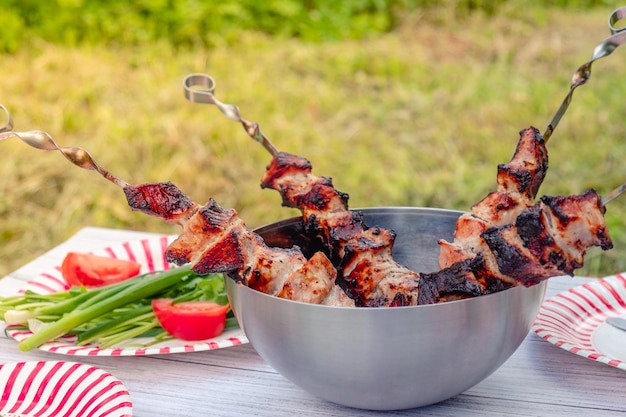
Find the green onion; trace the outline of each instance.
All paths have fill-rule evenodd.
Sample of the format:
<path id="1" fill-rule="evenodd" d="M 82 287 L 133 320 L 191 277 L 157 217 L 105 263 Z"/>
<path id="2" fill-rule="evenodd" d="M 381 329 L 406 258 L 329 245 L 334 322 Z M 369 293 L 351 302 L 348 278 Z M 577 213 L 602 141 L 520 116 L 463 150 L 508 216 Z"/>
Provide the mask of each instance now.
<path id="1" fill-rule="evenodd" d="M 101 348 L 115 346 L 128 339 L 143 336 L 154 337 L 150 344 L 172 338 L 160 326 L 152 311 L 151 300 L 157 298 L 170 298 L 175 302 L 201 300 L 207 300 L 222 304 L 228 303 L 222 274 L 200 276 L 191 271 L 189 265 L 165 271 L 150 273 L 108 286 L 92 289 L 81 287 L 73 287 L 67 291 L 49 294 L 39 294 L 29 291 L 19 295 L 0 298 L 0 313 L 8 324 L 23 324 L 32 318 L 46 324 L 18 344 L 19 348 L 24 351 L 32 350 L 49 341 L 70 334 L 77 336 L 77 345 L 96 344 Z M 237 323 L 230 311 L 226 328 L 236 327 Z"/>
<path id="2" fill-rule="evenodd" d="M 68 333 L 74 328 L 90 320 L 122 306 L 156 294 L 175 284 L 191 273 L 189 267 L 182 267 L 169 270 L 157 275 L 146 275 L 122 282 L 121 284 L 132 283 L 132 285 L 122 285 L 121 291 L 118 285 L 105 286 L 94 298 L 98 301 L 88 300 L 86 307 L 78 306 L 75 310 L 68 313 L 58 320 L 41 329 L 18 344 L 19 348 L 24 351 L 29 351 L 36 348 L 50 340 L 60 337 Z"/>
<path id="3" fill-rule="evenodd" d="M 154 318 L 154 316 L 150 314 L 153 311 L 151 305 L 144 305 L 146 306 L 131 309 L 118 315 L 117 317 L 110 320 L 105 320 L 96 325 L 77 334 L 77 341 L 79 345 L 84 345 L 90 343 L 107 335 L 117 333 L 119 328 L 125 326 L 132 324 L 146 316 Z"/>

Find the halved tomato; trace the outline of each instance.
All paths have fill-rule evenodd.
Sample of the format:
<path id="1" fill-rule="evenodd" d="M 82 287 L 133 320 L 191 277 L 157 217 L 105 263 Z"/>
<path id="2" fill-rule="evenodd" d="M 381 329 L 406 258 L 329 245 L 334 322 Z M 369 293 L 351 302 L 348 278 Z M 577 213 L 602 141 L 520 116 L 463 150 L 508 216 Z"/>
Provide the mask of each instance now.
<path id="1" fill-rule="evenodd" d="M 66 281 L 72 286 L 98 287 L 120 282 L 138 275 L 142 266 L 139 263 L 131 261 L 96 255 L 85 253 L 71 252 L 66 255 L 63 261 L 61 267 L 62 274 Z"/>
<path id="2" fill-rule="evenodd" d="M 170 299 L 161 298 L 152 301 L 152 308 L 156 317 L 160 324 L 167 333 L 179 339 L 191 341 L 208 339 L 217 336 L 223 332 L 226 322 L 226 316 L 229 309 L 229 305 L 222 305 L 208 301 L 191 301 L 175 303 Z"/>

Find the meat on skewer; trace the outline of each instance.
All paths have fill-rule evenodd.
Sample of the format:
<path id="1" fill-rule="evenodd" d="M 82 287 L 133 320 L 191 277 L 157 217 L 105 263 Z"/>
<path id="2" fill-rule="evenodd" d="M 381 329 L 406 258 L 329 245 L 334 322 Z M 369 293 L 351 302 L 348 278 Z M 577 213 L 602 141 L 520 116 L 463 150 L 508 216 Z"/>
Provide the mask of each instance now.
<path id="1" fill-rule="evenodd" d="M 234 275 L 245 285 L 268 294 L 303 302 L 349 306 L 355 305 L 335 284 L 336 270 L 327 257 L 320 251 L 307 260 L 298 247 L 286 249 L 267 246 L 259 236 L 248 229 L 235 210 L 222 208 L 211 198 L 206 205 L 202 206 L 192 201 L 171 183 L 154 183 L 135 186 L 128 185 L 123 188 L 130 207 L 142 212 L 182 226 L 183 232 L 166 250 L 167 260 L 178 265 L 191 263 L 192 270 L 199 274 L 226 273 Z"/>
<path id="2" fill-rule="evenodd" d="M 444 294 L 458 294 L 464 297 L 471 297 L 481 295 L 481 289 L 476 283 L 448 270 L 443 270 L 425 277 L 423 273 L 417 273 L 402 266 L 393 260 L 392 251 L 395 233 L 389 230 L 378 227 L 372 227 L 364 230 L 357 239 L 347 243 L 344 249 L 345 254 L 339 269 L 341 274 L 337 281 L 349 296 L 355 300 L 357 306 L 374 307 L 394 307 L 436 303 L 445 298 Z M 430 284 L 428 280 L 437 280 L 437 285 Z M 428 286 L 428 291 L 424 291 L 424 286 Z"/>
<path id="3" fill-rule="evenodd" d="M 268 166 L 261 182 L 262 188 L 270 188 L 279 192 L 284 206 L 301 209 L 305 231 L 310 235 L 320 238 L 330 257 L 338 268 L 339 275 L 337 282 L 351 298 L 355 300 L 357 306 L 402 306 L 417 305 L 419 301 L 420 275 L 397 263 L 392 257 L 392 249 L 395 238 L 395 232 L 377 227 L 370 227 L 364 224 L 361 212 L 348 210 L 348 195 L 335 189 L 330 178 L 317 176 L 312 173 L 312 165 L 308 160 L 302 157 L 278 151 Z M 467 280 L 457 281 L 446 288 L 445 280 L 439 283 L 437 289 L 464 293 L 468 296 L 475 296 L 481 293 L 476 283 Z M 431 297 L 427 299 L 424 294 L 421 298 L 421 303 L 433 303 L 439 301 L 440 295 L 430 290 Z"/>
<path id="4" fill-rule="evenodd" d="M 444 268 L 480 253 L 489 270 L 476 277 L 485 289 L 501 286 L 532 285 L 551 276 L 567 274 L 572 275 L 574 270 L 582 266 L 586 247 L 599 246 L 606 250 L 612 247 L 604 222 L 605 209 L 599 196 L 591 190 L 579 196 L 561 197 L 542 197 L 540 202 L 533 205 L 533 201 L 544 178 L 548 167 L 548 155 L 544 140 L 537 129 L 531 127 L 522 131 L 516 150 L 510 162 L 499 166 L 497 177 L 498 188 L 472 207 L 471 213 L 465 214 L 458 219 L 453 243 L 440 241 L 440 266 Z M 537 269 L 537 264 L 544 266 Z"/>
<path id="5" fill-rule="evenodd" d="M 361 289 L 360 296 L 386 282 L 379 272 L 383 269 L 392 276 L 403 267 L 389 261 L 393 239 L 374 240 L 370 241 L 366 236 L 368 229 L 362 222 L 361 218 L 347 212 L 347 195 L 334 189 L 329 178 L 312 176 L 310 162 L 302 158 L 280 153 L 262 133 L 258 124 L 242 118 L 237 106 L 221 103 L 213 94 L 212 90 L 204 93 L 205 102 L 215 104 L 226 117 L 240 123 L 251 138 L 263 145 L 274 158 L 267 171 L 262 183 L 263 187 L 273 188 L 281 193 L 284 205 L 301 208 L 306 227 L 312 234 L 320 236 L 326 245 L 333 260 L 340 259 L 340 282 L 351 284 L 352 290 Z M 472 214 L 462 218 L 457 226 L 457 236 L 454 243 L 442 248 L 442 271 L 432 274 L 423 274 L 418 282 L 424 289 L 419 298 L 437 299 L 446 289 L 452 288 L 460 282 L 466 286 L 471 282 L 479 286 L 483 292 L 495 291 L 525 282 L 511 277 L 503 276 L 496 266 L 503 256 L 493 245 L 487 245 L 484 237 L 488 230 L 493 233 L 493 228 L 512 224 L 525 209 L 530 206 L 545 176 L 548 160 L 544 141 L 537 129 L 531 127 L 520 132 L 520 140 L 513 159 L 507 164 L 498 167 L 498 189 L 472 208 Z M 577 232 L 588 232 L 597 238 L 584 240 L 591 245 L 610 246 L 608 235 L 600 237 L 596 233 L 605 228 L 603 215 L 604 211 L 601 200 L 597 197 L 599 204 L 595 207 L 602 211 L 598 219 L 603 223 L 596 228 L 592 221 L 588 222 L 589 229 Z M 362 258 L 364 268 L 353 268 L 354 271 L 372 271 L 360 274 L 354 280 L 346 279 L 349 261 L 358 265 Z M 413 288 L 414 276 L 408 275 L 409 288 Z M 523 244 L 532 246 L 538 244 L 527 239 Z M 432 290 L 431 297 L 425 296 L 426 287 Z M 400 274 L 402 283 L 407 283 L 407 276 Z M 393 234 L 377 233 L 371 235 L 378 237 Z M 578 248 L 582 259 L 584 248 Z M 561 263 L 561 267 L 565 272 L 569 269 Z M 509 236 L 509 243 L 513 244 L 513 236 Z M 536 269 L 546 268 L 548 264 L 544 264 Z M 395 282 L 388 288 L 397 288 Z M 459 274 L 466 278 L 459 281 Z M 393 297 L 393 304 L 400 297 Z M 568 236 L 579 240 L 580 236 Z M 357 248 L 351 253 L 350 247 Z M 568 253 L 575 259 L 576 254 Z M 508 242 L 504 237 L 500 242 Z M 378 264 L 386 268 L 376 268 Z M 553 249 L 558 248 L 558 241 Z"/>
<path id="6" fill-rule="evenodd" d="M 545 195 L 534 205 L 523 211 L 512 224 L 487 229 L 482 236 L 494 257 L 503 280 L 508 278 L 513 285 L 530 286 L 551 277 L 565 274 L 573 275 L 574 270 L 583 266 L 584 258 L 587 248 L 599 245 L 604 251 L 613 247 L 604 219 L 605 207 L 599 195 L 592 189 L 580 195 L 550 197 Z"/>
<path id="7" fill-rule="evenodd" d="M 305 158 L 278 152 L 268 167 L 262 181 L 262 187 L 278 190 L 285 206 L 300 208 L 306 228 L 311 234 L 320 236 L 335 260 L 339 258 L 339 283 L 359 305 L 411 305 L 415 302 L 430 303 L 440 300 L 492 292 L 518 285 L 531 285 L 552 276 L 570 274 L 581 265 L 587 247 L 599 246 L 606 250 L 612 245 L 604 223 L 604 208 L 598 195 L 592 190 L 580 196 L 562 197 L 543 197 L 540 203 L 532 203 L 546 174 L 548 161 L 545 144 L 537 129 L 531 127 L 520 132 L 520 140 L 512 160 L 498 167 L 498 189 L 473 207 L 472 212 L 461 216 L 458 222 L 454 244 L 442 241 L 442 270 L 434 273 L 413 275 L 390 258 L 395 234 L 376 227 L 368 229 L 359 214 L 347 210 L 347 194 L 335 190 L 330 179 L 313 175 L 311 164 Z M 526 267 L 506 267 L 514 261 Z"/>
<path id="8" fill-rule="evenodd" d="M 361 213 L 348 211 L 348 195 L 335 189 L 331 178 L 315 176 L 312 172 L 312 165 L 306 158 L 283 152 L 278 152 L 267 167 L 261 182 L 261 187 L 274 189 L 280 193 L 283 206 L 297 208 L 301 211 L 304 223 L 305 231 L 310 235 L 319 237 L 334 261 L 339 262 L 343 256 L 344 245 L 359 235 L 366 227 L 363 222 Z"/>
<path id="9" fill-rule="evenodd" d="M 544 140 L 536 128 L 530 127 L 520 132 L 520 138 L 513 156 L 509 163 L 499 165 L 497 173 L 497 189 L 487 195 L 484 199 L 472 206 L 471 212 L 461 215 L 456 222 L 454 242 L 439 241 L 440 249 L 439 266 L 444 268 L 482 253 L 486 261 L 496 271 L 497 262 L 487 246 L 483 234 L 487 229 L 515 223 L 517 218 L 523 210 L 533 205 L 535 197 L 548 169 L 548 154 Z M 484 274 L 475 278 L 487 292 L 508 287 L 516 284 L 516 280 L 501 273 L 495 274 Z"/>
<path id="10" fill-rule="evenodd" d="M 408 288 L 417 295 L 417 304 L 428 304 L 494 292 L 513 286 L 532 286 L 551 277 L 567 274 L 572 275 L 574 270 L 582 266 L 586 250 L 593 246 L 598 246 L 605 250 L 612 249 L 612 243 L 604 219 L 605 208 L 599 195 L 592 189 L 580 195 L 551 197 L 545 195 L 535 204 L 521 212 L 513 224 L 488 228 L 481 234 L 486 243 L 481 251 L 436 272 L 430 273 L 420 273 L 416 288 L 410 286 L 416 281 L 408 281 L 393 268 L 386 268 L 373 261 L 369 266 L 384 275 L 377 287 L 365 288 L 375 293 L 383 294 L 383 299 L 395 293 L 395 302 L 390 305 L 403 305 L 402 296 Z M 486 290 L 478 281 L 476 277 L 504 283 L 500 286 L 492 286 Z M 363 282 L 361 274 L 356 273 L 354 287 Z M 344 276 L 352 276 L 344 272 Z"/>
<path id="11" fill-rule="evenodd" d="M 346 279 L 355 283 L 346 291 L 335 284 L 337 272 L 323 252 L 316 252 L 308 261 L 298 248 L 285 249 L 268 247 L 259 236 L 248 229 L 233 209 L 223 209 L 212 198 L 204 207 L 193 202 L 171 183 L 155 183 L 136 186 L 127 185 L 124 189 L 129 204 L 131 208 L 182 226 L 184 232 L 167 248 L 166 259 L 178 265 L 191 263 L 194 271 L 201 274 L 214 273 L 227 273 L 252 288 L 272 295 L 305 302 L 345 306 L 390 306 L 417 305 L 420 283 L 419 274 L 398 265 L 392 258 L 391 250 L 395 234 L 385 229 L 372 228 L 362 231 L 359 237 L 345 247 L 345 263 Z M 456 285 L 448 290 L 476 296 L 479 290 L 472 282 L 457 279 Z M 439 301 L 439 293 L 433 289 L 421 296 L 422 303 L 433 303 Z M 439 285 L 438 291 L 446 289 Z M 426 300 L 426 294 L 432 295 Z"/>
<path id="12" fill-rule="evenodd" d="M 521 131 L 517 146 L 512 159 L 506 164 L 499 165 L 497 175 L 497 189 L 472 207 L 471 211 L 475 216 L 488 221 L 495 226 L 513 223 L 521 211 L 532 205 L 547 172 L 548 166 L 548 154 L 544 140 L 537 129 L 532 126 Z"/>

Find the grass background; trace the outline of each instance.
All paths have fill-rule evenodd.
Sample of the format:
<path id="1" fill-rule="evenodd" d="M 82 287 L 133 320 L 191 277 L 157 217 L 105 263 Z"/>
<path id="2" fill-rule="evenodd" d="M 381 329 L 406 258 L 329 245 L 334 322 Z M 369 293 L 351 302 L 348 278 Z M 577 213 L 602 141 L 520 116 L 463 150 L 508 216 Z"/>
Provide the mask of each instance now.
<path id="1" fill-rule="evenodd" d="M 71 18 L 65 31 L 52 36 L 35 21 L 19 20 L 19 7 L 14 5 L 13 31 L 5 30 L 0 41 L 3 66 L 0 79 L 0 102 L 12 112 L 16 131 L 40 129 L 49 132 L 61 146 L 81 146 L 88 150 L 100 165 L 130 183 L 171 180 L 198 203 L 213 197 L 222 205 L 236 208 L 250 228 L 298 214 L 281 206 L 277 193 L 258 187 L 270 155 L 248 138 L 239 125 L 224 118 L 216 108 L 189 103 L 183 98 L 182 78 L 192 72 L 207 72 L 217 80 L 217 98 L 238 105 L 245 118 L 256 121 L 278 149 L 306 156 L 312 161 L 315 173 L 332 177 L 337 188 L 350 194 L 350 206 L 427 206 L 466 210 L 495 187 L 496 164 L 510 160 L 521 129 L 533 125 L 543 131 L 568 90 L 572 73 L 589 58 L 596 44 L 609 35 L 606 18 L 617 5 L 610 2 L 540 5 L 511 0 L 491 9 L 477 2 L 421 2 L 429 5 L 382 2 L 385 10 L 394 10 L 379 27 L 367 20 L 362 26 L 376 30 L 341 31 L 357 21 L 351 14 L 306 36 L 296 31 L 280 33 L 264 28 L 230 26 L 200 38 L 175 36 L 174 29 L 140 33 L 141 25 L 128 24 L 125 35 L 94 30 L 72 31 Z M 39 152 L 14 138 L 0 142 L 0 277 L 6 274 L 89 225 L 177 234 L 178 228 L 129 210 L 121 190 L 95 173 L 74 167 L 57 152 Z M 540 194 L 574 194 L 593 187 L 603 195 L 626 180 L 626 122 L 626 51 L 618 50 L 595 64 L 590 82 L 576 91 L 573 102 L 549 143 L 550 169 Z M 609 252 L 590 251 L 581 275 L 601 276 L 626 269 L 626 196 L 611 203 L 606 216 L 616 248 Z M 11 12 L 2 14 L 6 29 Z M 171 2 L 154 2 L 167 10 Z"/>

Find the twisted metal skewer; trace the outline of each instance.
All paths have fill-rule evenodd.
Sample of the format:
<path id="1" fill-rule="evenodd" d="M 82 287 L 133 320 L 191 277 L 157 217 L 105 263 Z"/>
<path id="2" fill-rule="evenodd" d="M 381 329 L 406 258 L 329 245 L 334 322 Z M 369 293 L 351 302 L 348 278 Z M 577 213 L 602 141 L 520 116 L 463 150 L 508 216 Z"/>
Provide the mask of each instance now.
<path id="1" fill-rule="evenodd" d="M 572 97 L 575 89 L 588 81 L 591 76 L 591 67 L 593 62 L 609 55 L 619 46 L 626 43 L 626 27 L 620 28 L 616 28 L 616 23 L 626 17 L 626 6 L 614 10 L 609 17 L 608 24 L 612 35 L 597 45 L 592 54 L 591 59 L 579 67 L 572 77 L 570 89 L 559 108 L 549 123 L 543 135 L 545 143 L 547 142 L 571 103 Z"/>
<path id="2" fill-rule="evenodd" d="M 266 136 L 262 132 L 258 123 L 249 121 L 241 117 L 238 107 L 236 105 L 223 103 L 217 99 L 214 95 L 216 84 L 213 78 L 208 75 L 196 73 L 186 76 L 183 81 L 183 84 L 185 96 L 190 102 L 194 103 L 211 104 L 216 105 L 221 112 L 229 119 L 241 123 L 248 135 L 253 139 L 258 142 L 273 156 L 277 155 L 278 151 Z"/>
<path id="3" fill-rule="evenodd" d="M 96 171 L 106 179 L 122 188 L 128 186 L 129 184 L 98 165 L 88 152 L 82 148 L 78 147 L 60 147 L 49 134 L 45 132 L 36 130 L 23 132 L 12 132 L 13 122 L 10 112 L 0 103 L 0 107 L 7 117 L 7 121 L 4 126 L 0 127 L 0 140 L 16 137 L 32 147 L 38 149 L 48 151 L 53 151 L 57 150 L 62 153 L 64 157 L 75 165 L 84 169 Z"/>
<path id="4" fill-rule="evenodd" d="M 626 192 L 626 182 L 615 188 L 602 198 L 602 204 L 605 205 L 609 203 L 617 198 Z"/>
<path id="5" fill-rule="evenodd" d="M 5 124 L 0 127 L 0 133 L 11 131 L 13 128 L 13 122 L 12 117 L 10 113 L 6 108 L 4 105 L 0 104 L 0 108 L 4 113 L 5 117 L 6 115 L 6 120 Z"/>

